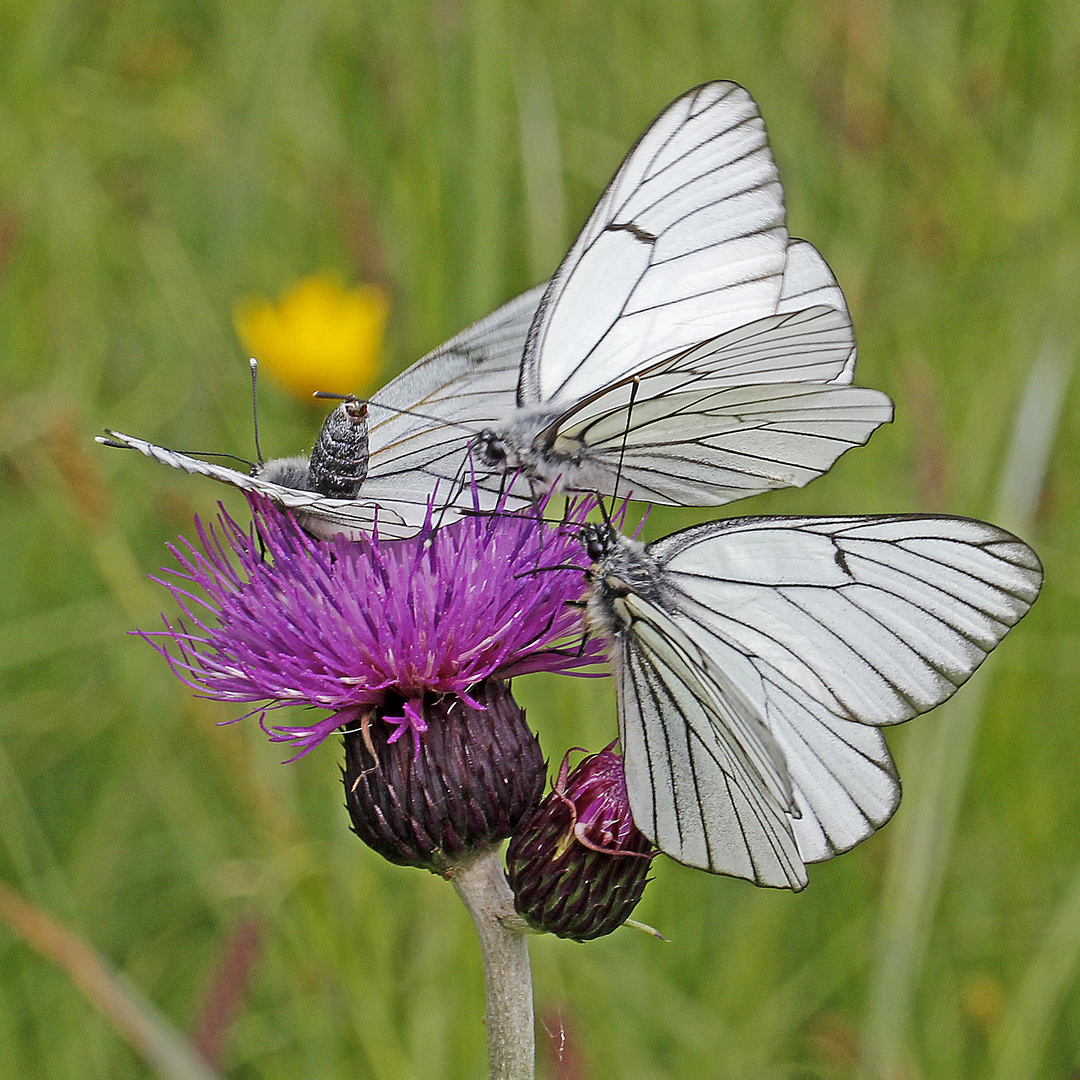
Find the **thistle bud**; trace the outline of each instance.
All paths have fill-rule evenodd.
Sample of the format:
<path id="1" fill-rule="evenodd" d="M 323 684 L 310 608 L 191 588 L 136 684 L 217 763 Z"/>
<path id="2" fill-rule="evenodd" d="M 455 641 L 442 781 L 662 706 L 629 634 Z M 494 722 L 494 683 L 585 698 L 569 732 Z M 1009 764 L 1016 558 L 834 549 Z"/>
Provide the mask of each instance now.
<path id="1" fill-rule="evenodd" d="M 509 836 L 526 813 L 539 802 L 543 792 L 545 765 L 537 738 L 526 725 L 524 711 L 516 704 L 505 681 L 492 679 L 471 690 L 468 703 L 455 695 L 424 695 L 417 715 L 395 718 L 390 715 L 393 705 L 366 713 L 344 733 L 346 805 L 356 834 L 391 863 L 421 867 L 443 875 L 466 857 L 490 847 Z M 401 708 L 416 708 L 411 701 Z"/>
<path id="2" fill-rule="evenodd" d="M 632 821 L 621 758 L 610 748 L 585 758 L 573 771 L 569 771 L 569 753 L 564 759 L 552 792 L 523 820 L 512 835 L 507 852 L 508 875 L 518 913 L 535 929 L 582 942 L 611 933 L 627 919 L 639 901 L 648 880 L 648 871 L 655 849 Z"/>

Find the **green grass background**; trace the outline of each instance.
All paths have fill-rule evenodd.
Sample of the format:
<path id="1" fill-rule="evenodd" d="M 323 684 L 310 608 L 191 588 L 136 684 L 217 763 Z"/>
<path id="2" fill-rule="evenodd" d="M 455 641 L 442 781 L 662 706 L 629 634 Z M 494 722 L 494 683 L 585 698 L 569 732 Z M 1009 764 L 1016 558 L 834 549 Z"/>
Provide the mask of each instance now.
<path id="1" fill-rule="evenodd" d="M 388 368 L 395 371 L 501 301 L 550 274 L 629 144 L 674 95 L 717 76 L 746 84 L 763 109 L 786 188 L 792 234 L 812 240 L 831 262 L 851 304 L 860 346 L 859 381 L 893 395 L 898 419 L 809 488 L 753 499 L 729 512 L 947 511 L 991 518 L 1022 532 L 1044 559 L 1048 584 L 1033 612 L 951 704 L 890 734 L 906 786 L 897 819 L 855 851 L 814 869 L 804 894 L 782 894 L 660 862 L 638 915 L 664 932 L 667 944 L 626 929 L 588 946 L 539 938 L 532 947 L 539 1013 L 565 1049 L 561 1063 L 545 1050 L 543 1074 L 555 1080 L 1060 1078 L 1080 1075 L 1080 750 L 1077 395 L 1072 388 L 1080 307 L 1080 7 L 1072 0 L 741 0 L 638 2 L 467 0 L 239 0 L 1 0 L 0 42 L 0 880 L 78 932 L 181 1032 L 196 1027 L 223 956 L 257 936 L 251 975 L 226 1033 L 220 1072 L 231 1078 L 430 1080 L 484 1075 L 483 985 L 474 932 L 451 887 L 433 876 L 384 864 L 347 832 L 333 744 L 288 767 L 253 722 L 217 728 L 234 711 L 195 699 L 127 628 L 151 625 L 172 602 L 144 577 L 166 560 L 164 546 L 223 495 L 216 486 L 92 444 L 106 423 L 175 446 L 251 452 L 247 364 L 230 326 L 234 300 L 324 268 L 388 285 L 394 297 Z M 0 925 L 0 1077 L 119 1080 L 156 1075 L 58 969 Z M 537 676 L 518 685 L 553 763 L 571 745 L 600 748 L 615 730 L 609 685 Z M 267 385 L 262 406 L 264 449 L 273 456 L 310 446 L 319 417 Z M 648 528 L 656 536 L 691 518 L 658 511 Z"/>

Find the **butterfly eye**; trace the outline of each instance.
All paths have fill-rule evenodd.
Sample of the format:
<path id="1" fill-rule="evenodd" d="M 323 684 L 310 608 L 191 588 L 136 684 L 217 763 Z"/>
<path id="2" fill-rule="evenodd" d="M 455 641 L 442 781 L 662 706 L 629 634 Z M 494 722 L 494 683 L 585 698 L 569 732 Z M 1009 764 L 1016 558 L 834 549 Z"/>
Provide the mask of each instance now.
<path id="1" fill-rule="evenodd" d="M 507 453 L 501 439 L 493 432 L 483 432 L 478 438 L 477 443 L 480 458 L 486 466 L 495 467 L 503 465 L 507 459 Z"/>

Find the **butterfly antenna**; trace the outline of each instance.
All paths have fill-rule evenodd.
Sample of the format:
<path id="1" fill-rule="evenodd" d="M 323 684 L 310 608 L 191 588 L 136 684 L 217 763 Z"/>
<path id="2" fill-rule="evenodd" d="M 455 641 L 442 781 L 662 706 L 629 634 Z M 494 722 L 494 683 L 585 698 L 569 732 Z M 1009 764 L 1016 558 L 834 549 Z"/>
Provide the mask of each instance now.
<path id="1" fill-rule="evenodd" d="M 612 494 L 614 498 L 618 497 L 622 471 L 633 409 L 640 386 L 639 378 L 633 378 L 629 402 L 627 407 L 626 422 L 623 439 L 621 444 L 614 487 Z"/>
<path id="2" fill-rule="evenodd" d="M 257 388 L 258 368 L 258 361 L 253 356 L 249 361 L 251 371 L 254 438 L 258 465 L 260 466 L 265 462 L 262 455 L 259 436 L 258 413 L 258 392 Z"/>
<path id="3" fill-rule="evenodd" d="M 397 414 L 428 420 L 443 427 L 457 428 L 474 435 L 479 433 L 480 429 L 469 425 L 449 420 L 444 417 L 438 417 L 418 412 L 412 409 L 397 408 L 369 399 L 365 403 L 370 408 L 382 409 Z M 331 392 L 317 391 L 313 393 L 313 397 L 320 399 L 339 400 L 356 399 L 354 395 L 347 395 Z"/>
<path id="4" fill-rule="evenodd" d="M 616 531 L 611 517 L 602 498 L 598 494 L 597 499 L 597 507 L 605 524 L 611 531 Z"/>
<path id="5" fill-rule="evenodd" d="M 177 452 L 190 456 L 200 458 L 221 458 L 237 462 L 245 466 L 250 470 L 257 464 L 238 455 L 224 452 L 208 452 L 193 450 L 182 450 Z"/>
<path id="6" fill-rule="evenodd" d="M 514 580 L 517 580 L 553 571 L 584 571 L 585 568 L 579 565 L 570 563 L 561 563 L 542 566 L 538 565 L 518 572 L 513 575 Z"/>
<path id="7" fill-rule="evenodd" d="M 621 477 L 633 409 L 640 386 L 639 378 L 633 378 L 627 410 L 626 421 L 622 443 L 620 449 L 614 485 L 611 494 L 613 502 L 617 499 L 621 481 Z M 606 527 L 613 532 L 619 531 L 616 527 L 613 515 L 608 511 L 603 497 L 598 491 L 595 495 L 597 502 L 597 508 Z M 628 504 L 624 499 L 623 510 L 624 516 Z"/>

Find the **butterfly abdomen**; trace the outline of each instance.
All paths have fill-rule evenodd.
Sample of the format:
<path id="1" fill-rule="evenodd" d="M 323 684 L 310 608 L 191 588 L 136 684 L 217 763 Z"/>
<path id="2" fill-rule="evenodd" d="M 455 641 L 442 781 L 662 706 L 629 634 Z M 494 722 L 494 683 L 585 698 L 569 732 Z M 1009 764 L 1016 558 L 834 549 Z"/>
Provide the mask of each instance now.
<path id="1" fill-rule="evenodd" d="M 353 499 L 359 495 L 368 470 L 368 450 L 367 405 L 347 397 L 326 419 L 311 453 L 308 468 L 307 489 L 330 498 Z"/>

